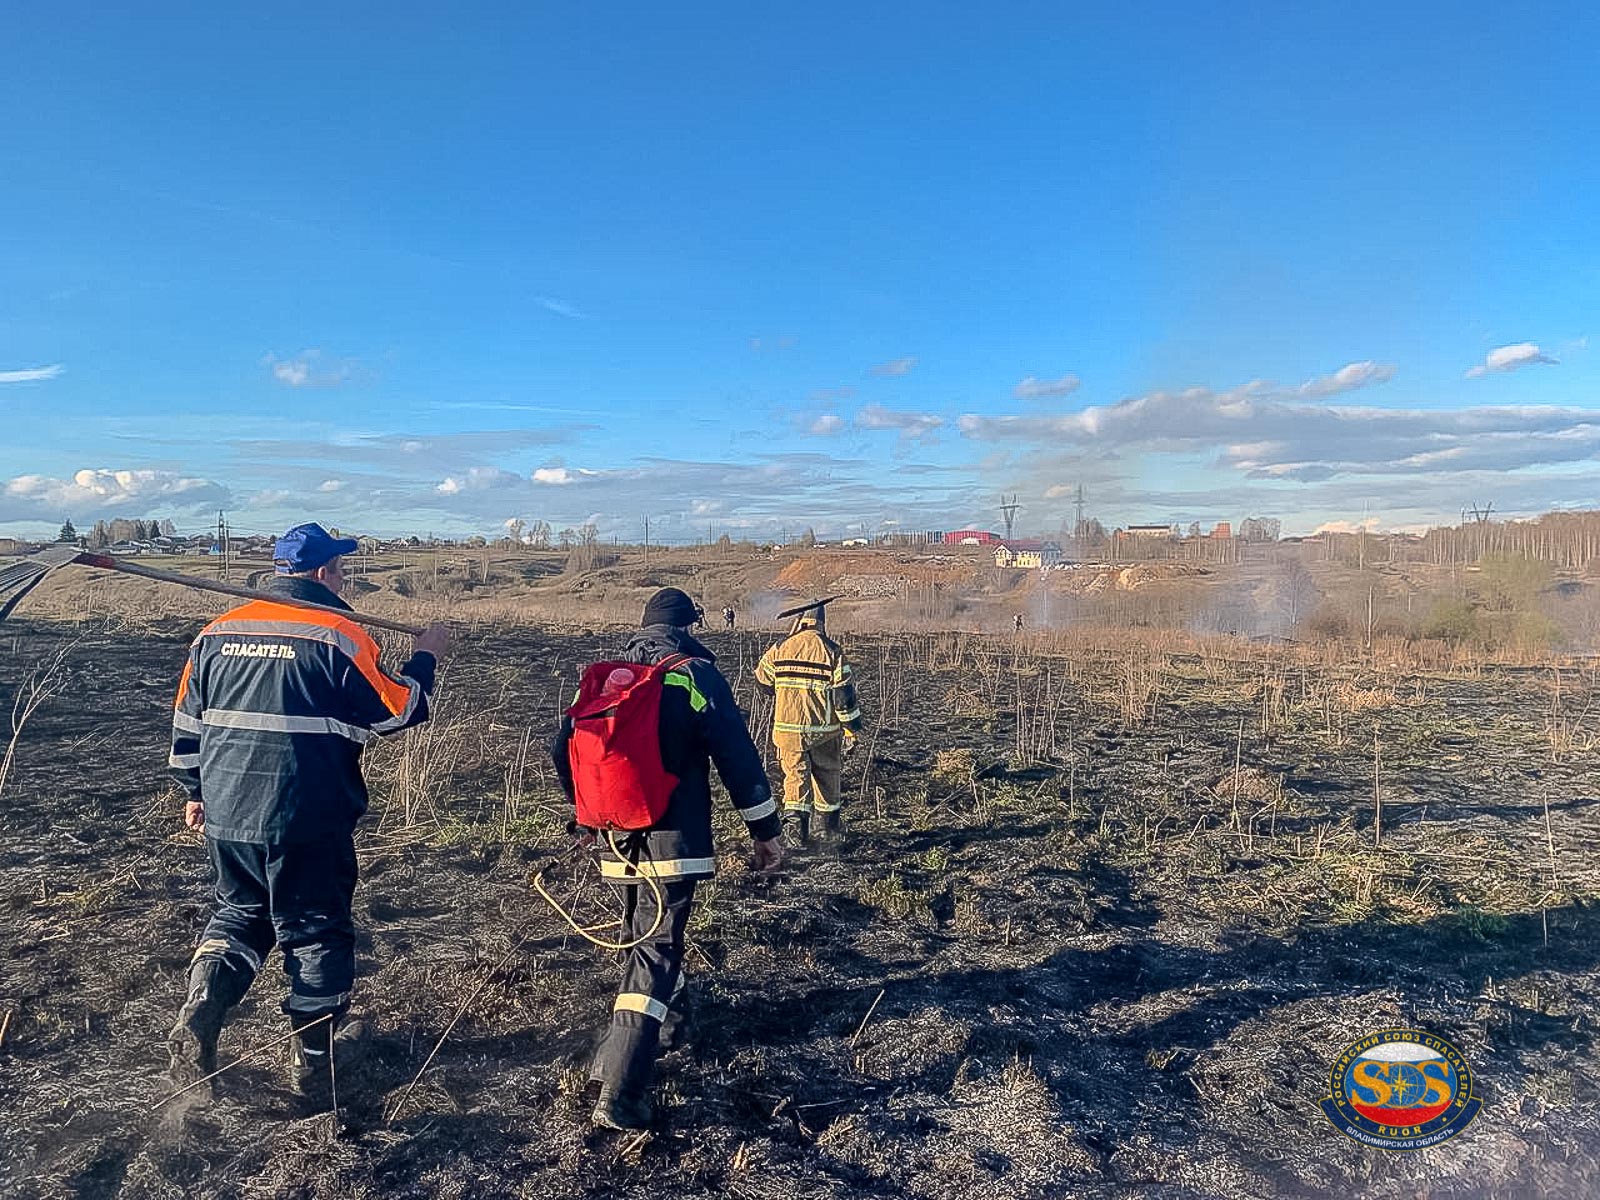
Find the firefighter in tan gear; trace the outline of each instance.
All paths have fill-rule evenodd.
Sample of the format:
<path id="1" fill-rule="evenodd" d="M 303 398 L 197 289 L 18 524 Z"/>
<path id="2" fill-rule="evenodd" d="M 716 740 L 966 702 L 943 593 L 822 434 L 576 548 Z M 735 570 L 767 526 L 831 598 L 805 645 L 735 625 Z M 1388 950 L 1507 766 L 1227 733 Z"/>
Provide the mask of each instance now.
<path id="1" fill-rule="evenodd" d="M 785 837 L 793 844 L 804 844 L 810 835 L 812 812 L 819 816 L 819 833 L 832 838 L 840 832 L 842 759 L 860 731 L 861 719 L 850 666 L 839 647 L 825 632 L 826 607 L 836 596 L 784 610 L 778 617 L 797 617 L 790 635 L 763 655 L 756 672 L 756 684 L 774 696 L 773 739 L 784 775 L 783 824 Z"/>

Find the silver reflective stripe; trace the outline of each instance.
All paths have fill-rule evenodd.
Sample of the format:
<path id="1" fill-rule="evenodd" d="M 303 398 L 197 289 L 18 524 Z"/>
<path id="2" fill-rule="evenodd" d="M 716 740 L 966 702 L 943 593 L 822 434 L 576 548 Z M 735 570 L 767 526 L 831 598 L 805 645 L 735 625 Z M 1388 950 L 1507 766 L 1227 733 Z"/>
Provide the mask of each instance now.
<path id="1" fill-rule="evenodd" d="M 819 798 L 815 801 L 815 808 L 817 812 L 828 813 L 840 811 L 841 806 L 837 804 L 829 805 Z"/>
<path id="2" fill-rule="evenodd" d="M 664 1022 L 668 1014 L 668 1006 L 660 1001 L 644 993 L 621 993 L 616 998 L 614 1005 L 614 1012 L 628 1011 L 642 1014 Z"/>
<path id="3" fill-rule="evenodd" d="M 600 862 L 600 871 L 603 878 L 614 879 L 638 878 L 645 875 L 658 879 L 667 879 L 702 873 L 713 874 L 715 870 L 715 857 L 649 860 L 634 865 L 603 857 Z"/>
<path id="4" fill-rule="evenodd" d="M 769 799 L 749 808 L 742 808 L 738 810 L 741 817 L 748 822 L 753 822 L 772 814 L 776 812 L 777 806 L 773 799 Z"/>
<path id="5" fill-rule="evenodd" d="M 373 733 L 383 734 L 400 729 L 414 716 L 423 694 L 421 683 L 406 676 L 397 677 L 408 686 L 408 699 L 401 713 L 371 726 Z"/>
<path id="6" fill-rule="evenodd" d="M 359 743 L 367 742 L 373 735 L 367 730 L 330 718 L 276 714 L 236 710 L 208 709 L 203 716 L 204 724 L 210 726 L 270 732 L 335 734 Z"/>
<path id="7" fill-rule="evenodd" d="M 201 636 L 265 635 L 290 637 L 317 641 L 336 646 L 352 659 L 360 658 L 361 647 L 346 634 L 332 627 L 300 622 L 264 620 L 226 621 L 217 627 L 204 630 Z"/>
<path id="8" fill-rule="evenodd" d="M 175 729 L 188 733 L 195 734 L 200 733 L 203 727 L 202 721 L 198 718 L 190 716 L 182 711 L 175 710 L 173 715 L 172 722 Z"/>
<path id="9" fill-rule="evenodd" d="M 350 991 L 330 996 L 302 996 L 291 993 L 285 1006 L 291 1011 L 306 1013 L 318 1013 L 339 1008 L 347 1004 L 351 996 Z"/>
<path id="10" fill-rule="evenodd" d="M 200 757 L 199 753 L 180 755 L 174 753 L 169 755 L 168 765 L 175 768 L 186 769 L 198 768 L 200 764 Z"/>

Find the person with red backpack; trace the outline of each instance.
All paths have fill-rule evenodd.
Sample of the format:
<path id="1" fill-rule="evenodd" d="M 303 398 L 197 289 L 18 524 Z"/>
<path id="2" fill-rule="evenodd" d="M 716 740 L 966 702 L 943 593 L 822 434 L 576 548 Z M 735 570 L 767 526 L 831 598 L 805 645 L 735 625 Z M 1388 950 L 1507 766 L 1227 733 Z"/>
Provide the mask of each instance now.
<path id="1" fill-rule="evenodd" d="M 601 877 L 624 887 L 621 942 L 628 949 L 610 1022 L 591 1062 L 590 1083 L 597 1091 L 593 1123 L 612 1129 L 647 1129 L 654 1118 L 649 1096 L 658 1052 L 669 1047 L 681 1029 L 684 936 L 697 881 L 713 877 L 716 865 L 712 840 L 710 770 L 712 762 L 754 842 L 754 866 L 770 872 L 785 857 L 777 810 L 763 765 L 726 680 L 714 664 L 714 655 L 689 632 L 703 615 L 688 595 L 676 588 L 663 588 L 647 602 L 641 624 L 617 660 L 590 665 L 551 747 L 557 773 L 575 808 L 577 826 L 596 835 Z"/>

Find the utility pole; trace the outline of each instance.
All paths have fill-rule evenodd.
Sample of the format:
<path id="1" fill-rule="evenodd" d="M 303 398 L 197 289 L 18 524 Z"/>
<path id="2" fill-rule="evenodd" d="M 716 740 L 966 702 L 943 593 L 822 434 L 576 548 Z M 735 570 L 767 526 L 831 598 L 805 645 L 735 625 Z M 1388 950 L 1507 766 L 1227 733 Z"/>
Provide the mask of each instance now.
<path id="1" fill-rule="evenodd" d="M 644 516 L 644 542 L 643 555 L 645 568 L 648 568 L 650 543 L 649 520 L 648 514 Z"/>
<path id="2" fill-rule="evenodd" d="M 229 562 L 229 532 L 223 511 L 219 510 L 217 524 L 217 543 L 219 552 L 218 567 L 219 578 L 227 581 Z"/>

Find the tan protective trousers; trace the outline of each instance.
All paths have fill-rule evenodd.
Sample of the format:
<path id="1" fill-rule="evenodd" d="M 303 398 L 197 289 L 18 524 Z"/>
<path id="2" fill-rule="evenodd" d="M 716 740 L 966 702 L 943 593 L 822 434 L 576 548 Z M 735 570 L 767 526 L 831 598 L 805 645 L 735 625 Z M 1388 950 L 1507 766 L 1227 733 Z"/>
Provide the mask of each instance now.
<path id="1" fill-rule="evenodd" d="M 839 811 L 841 804 L 841 776 L 843 761 L 843 732 L 820 735 L 778 731 L 772 735 L 784 777 L 783 812 L 830 813 Z"/>

